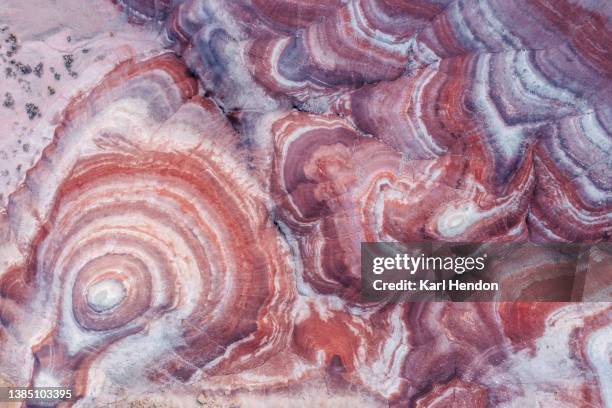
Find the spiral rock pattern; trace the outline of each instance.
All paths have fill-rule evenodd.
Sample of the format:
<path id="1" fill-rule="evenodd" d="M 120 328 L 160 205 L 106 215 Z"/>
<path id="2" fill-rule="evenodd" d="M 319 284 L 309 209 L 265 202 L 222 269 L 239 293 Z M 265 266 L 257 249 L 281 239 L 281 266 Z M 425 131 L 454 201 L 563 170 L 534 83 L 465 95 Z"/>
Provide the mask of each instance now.
<path id="1" fill-rule="evenodd" d="M 286 252 L 267 217 L 266 200 L 256 182 L 243 168 L 236 135 L 213 103 L 196 95 L 198 86 L 176 58 L 167 54 L 141 61 L 126 61 L 112 71 L 96 88 L 69 104 L 52 141 L 37 164 L 29 172 L 25 185 L 11 196 L 8 217 L 15 259 L 9 272 L 2 276 L 3 301 L 43 313 L 46 324 L 38 327 L 42 339 L 32 346 L 34 362 L 33 384 L 73 386 L 81 396 L 86 393 L 88 369 L 116 364 L 116 357 L 142 346 L 140 355 L 123 355 L 134 367 L 114 374 L 127 379 L 130 373 L 147 371 L 150 382 L 174 378 L 185 381 L 206 366 L 223 373 L 265 357 L 266 351 L 249 355 L 250 362 L 230 363 L 222 358 L 228 347 L 233 346 L 235 354 L 284 341 L 282 322 L 288 318 L 286 302 L 291 299 Z M 156 361 L 153 368 L 146 369 L 146 361 Z"/>

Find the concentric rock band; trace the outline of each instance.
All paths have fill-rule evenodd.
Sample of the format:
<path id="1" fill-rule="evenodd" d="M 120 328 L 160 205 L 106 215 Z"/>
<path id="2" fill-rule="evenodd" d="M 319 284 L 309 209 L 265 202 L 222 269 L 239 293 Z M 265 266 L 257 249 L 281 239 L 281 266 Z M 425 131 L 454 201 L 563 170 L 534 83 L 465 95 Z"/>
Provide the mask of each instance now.
<path id="1" fill-rule="evenodd" d="M 519 1 L 277 0 L 93 1 L 87 10 L 43 2 L 31 16 L 13 0 L 7 2 L 2 54 L 10 96 L 2 114 L 0 216 L 0 385 L 68 387 L 75 392 L 74 406 L 198 406 L 373 406 L 415 407 L 612 406 L 610 364 L 612 309 L 609 302 L 573 303 L 501 302 L 445 303 L 366 302 L 360 295 L 360 242 L 610 243 L 612 228 L 612 8 L 606 1 Z M 541 278 L 559 259 L 535 259 L 526 250 L 506 274 L 526 287 L 547 290 Z M 609 297 L 612 271 L 601 255 L 589 263 L 588 292 Z M 22 68 L 42 54 L 47 56 L 38 73 Z M 16 106 L 36 98 L 41 106 L 18 112 Z"/>

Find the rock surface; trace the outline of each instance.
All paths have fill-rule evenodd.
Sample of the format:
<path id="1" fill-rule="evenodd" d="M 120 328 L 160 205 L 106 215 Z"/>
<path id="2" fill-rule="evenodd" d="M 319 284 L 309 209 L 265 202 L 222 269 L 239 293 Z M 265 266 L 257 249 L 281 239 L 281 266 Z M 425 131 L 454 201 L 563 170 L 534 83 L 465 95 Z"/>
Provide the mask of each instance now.
<path id="1" fill-rule="evenodd" d="M 32 1 L 32 13 L 16 0 L 6 0 L 0 12 L 1 65 L 0 150 L 0 383 L 28 386 L 66 386 L 75 390 L 74 406 L 193 406 L 298 407 L 413 406 L 418 407 L 611 406 L 612 305 L 608 302 L 578 303 L 366 303 L 359 297 L 361 241 L 508 242 L 609 242 L 612 231 L 612 7 L 608 1 L 336 0 L 132 0 L 77 2 Z M 585 282 L 594 293 L 609 285 L 612 267 L 597 263 L 595 281 Z M 516 276 L 525 282 L 545 267 L 518 263 Z"/>

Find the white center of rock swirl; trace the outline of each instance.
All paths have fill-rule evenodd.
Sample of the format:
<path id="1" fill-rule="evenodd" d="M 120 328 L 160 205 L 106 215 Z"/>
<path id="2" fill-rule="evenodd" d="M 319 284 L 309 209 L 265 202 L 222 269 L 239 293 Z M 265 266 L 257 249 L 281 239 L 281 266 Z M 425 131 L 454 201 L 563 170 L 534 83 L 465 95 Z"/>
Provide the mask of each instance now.
<path id="1" fill-rule="evenodd" d="M 96 312 L 101 313 L 118 306 L 124 299 L 126 295 L 126 291 L 122 283 L 114 279 L 105 279 L 94 284 L 87 289 L 87 302 L 90 308 Z"/>

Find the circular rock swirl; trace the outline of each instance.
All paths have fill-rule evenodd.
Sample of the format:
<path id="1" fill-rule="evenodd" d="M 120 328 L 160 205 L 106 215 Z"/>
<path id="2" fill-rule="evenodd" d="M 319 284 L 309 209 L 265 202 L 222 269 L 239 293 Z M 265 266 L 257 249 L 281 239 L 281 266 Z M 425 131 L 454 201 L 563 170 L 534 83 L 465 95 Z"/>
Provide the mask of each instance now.
<path id="1" fill-rule="evenodd" d="M 246 172 L 235 134 L 213 102 L 197 97 L 197 85 L 174 55 L 164 54 L 143 61 L 127 60 L 110 73 L 93 89 L 70 103 L 58 124 L 53 141 L 45 150 L 41 159 L 29 170 L 25 185 L 11 196 L 7 219 L 16 251 L 12 270 L 0 279 L 1 294 L 41 321 L 36 331 L 41 340 L 31 346 L 34 353 L 33 384 L 73 386 L 79 396 L 85 395 L 97 369 L 118 377 L 145 372 L 149 381 L 189 380 L 197 371 L 229 372 L 258 363 L 284 340 L 291 294 L 286 253 L 272 224 L 267 219 L 267 199 L 262 194 L 257 180 Z M 231 361 L 223 358 L 230 346 L 234 355 Z M 265 343 L 271 349 L 252 354 Z M 117 370 L 103 369 L 116 364 Z"/>

